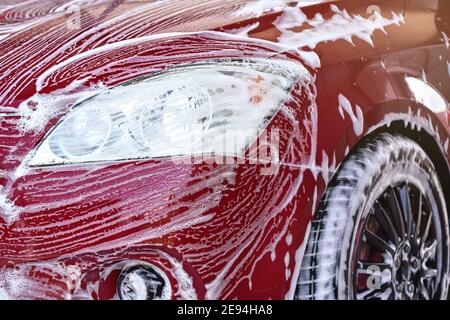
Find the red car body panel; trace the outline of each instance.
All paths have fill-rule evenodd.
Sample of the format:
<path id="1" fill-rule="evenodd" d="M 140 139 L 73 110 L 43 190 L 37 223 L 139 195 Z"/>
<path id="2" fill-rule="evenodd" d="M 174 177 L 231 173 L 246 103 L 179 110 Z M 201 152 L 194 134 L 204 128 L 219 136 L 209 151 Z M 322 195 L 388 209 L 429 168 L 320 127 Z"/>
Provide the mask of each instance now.
<path id="1" fill-rule="evenodd" d="M 151 262 L 167 272 L 174 289 L 173 298 L 224 299 L 293 299 L 311 221 L 330 179 L 349 151 L 368 134 L 397 123 L 433 138 L 448 171 L 449 155 L 449 50 L 445 38 L 448 33 L 449 11 L 445 1 L 387 0 L 355 1 L 345 0 L 293 8 L 297 4 L 276 5 L 273 11 L 258 12 L 245 1 L 99 1 L 80 6 L 78 20 L 72 21 L 73 11 L 68 12 L 62 1 L 12 3 L 0 8 L 0 266 L 0 284 L 4 296 L 12 298 L 69 298 L 114 299 L 118 266 L 125 261 L 140 260 Z M 298 83 L 286 105 L 293 113 L 277 112 L 266 130 L 280 130 L 280 164 L 273 175 L 261 175 L 266 164 L 210 164 L 180 164 L 164 160 L 129 161 L 24 169 L 25 158 L 74 104 L 63 98 L 99 85 L 109 87 L 177 66 L 230 58 L 273 58 L 293 60 L 303 64 L 314 79 L 308 91 Z M 358 18 L 370 21 L 372 5 L 377 5 L 382 16 L 393 22 L 367 32 L 373 43 L 354 33 L 349 23 L 348 34 L 338 34 L 304 23 L 289 29 L 294 34 L 307 34 L 311 42 L 304 43 L 277 27 L 280 18 L 292 10 L 300 10 L 311 20 L 319 13 L 327 20 L 347 10 L 350 24 Z M 436 111 L 412 94 L 404 77 L 426 80 L 446 101 L 447 109 Z M 16 111 L 25 103 L 29 107 L 32 121 L 38 121 L 33 131 L 20 128 L 24 114 Z M 345 113 L 339 106 L 339 96 L 349 99 L 353 112 Z M 237 30 L 248 30 L 248 37 L 232 35 Z M 77 29 L 68 28 L 68 22 L 80 24 Z M 16 213 L 17 218 L 10 222 L 5 216 Z"/>

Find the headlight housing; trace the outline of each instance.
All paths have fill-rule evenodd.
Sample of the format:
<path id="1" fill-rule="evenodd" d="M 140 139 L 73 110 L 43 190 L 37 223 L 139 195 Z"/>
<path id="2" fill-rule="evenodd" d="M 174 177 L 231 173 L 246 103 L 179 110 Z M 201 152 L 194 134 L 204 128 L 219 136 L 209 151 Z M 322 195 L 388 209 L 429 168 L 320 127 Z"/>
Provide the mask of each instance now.
<path id="1" fill-rule="evenodd" d="M 220 154 L 238 157 L 267 124 L 277 110 L 289 97 L 292 86 L 301 78 L 309 74 L 300 63 L 282 60 L 251 59 L 237 61 L 229 60 L 174 68 L 169 71 L 147 77 L 140 78 L 104 91 L 78 104 L 54 127 L 34 152 L 28 164 L 30 166 L 41 166 L 106 161 L 115 161 L 137 159 L 156 159 L 189 155 Z"/>

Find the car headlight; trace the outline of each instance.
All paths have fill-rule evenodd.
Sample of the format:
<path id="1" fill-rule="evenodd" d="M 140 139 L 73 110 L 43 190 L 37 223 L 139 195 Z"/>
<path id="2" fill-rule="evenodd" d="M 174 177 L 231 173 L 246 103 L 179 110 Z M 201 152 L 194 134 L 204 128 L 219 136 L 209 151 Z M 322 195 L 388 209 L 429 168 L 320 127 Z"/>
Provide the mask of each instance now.
<path id="1" fill-rule="evenodd" d="M 175 68 L 169 71 L 148 77 L 140 78 L 104 91 L 75 106 L 50 132 L 34 152 L 27 165 L 38 166 L 91 162 L 173 157 L 191 155 L 218 154 L 239 156 L 267 124 L 277 110 L 289 97 L 293 84 L 308 73 L 303 66 L 295 62 L 280 60 L 253 59 L 236 61 L 229 60 Z"/>

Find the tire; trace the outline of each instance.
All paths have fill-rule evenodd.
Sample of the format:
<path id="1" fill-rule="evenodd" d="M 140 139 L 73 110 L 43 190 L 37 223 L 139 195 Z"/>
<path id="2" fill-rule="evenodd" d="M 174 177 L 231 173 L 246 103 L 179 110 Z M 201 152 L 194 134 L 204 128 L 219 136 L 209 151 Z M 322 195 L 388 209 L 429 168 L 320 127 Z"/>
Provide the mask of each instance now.
<path id="1" fill-rule="evenodd" d="M 420 146 L 410 139 L 389 134 L 383 134 L 369 140 L 348 157 L 338 170 L 321 201 L 319 209 L 312 223 L 310 234 L 302 264 L 295 298 L 302 300 L 357 299 L 443 299 L 447 298 L 449 266 L 449 231 L 445 197 L 435 169 L 430 159 Z"/>

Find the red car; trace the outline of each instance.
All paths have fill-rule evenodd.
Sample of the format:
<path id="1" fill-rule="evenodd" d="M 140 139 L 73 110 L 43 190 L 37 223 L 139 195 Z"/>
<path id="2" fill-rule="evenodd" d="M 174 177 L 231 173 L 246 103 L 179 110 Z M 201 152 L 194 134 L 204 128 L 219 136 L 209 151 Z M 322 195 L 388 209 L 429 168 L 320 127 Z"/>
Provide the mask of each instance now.
<path id="1" fill-rule="evenodd" d="M 449 285 L 450 115 L 449 0 L 242 1 L 38 0 L 2 0 L 0 10 L 0 299 L 446 299 Z"/>

